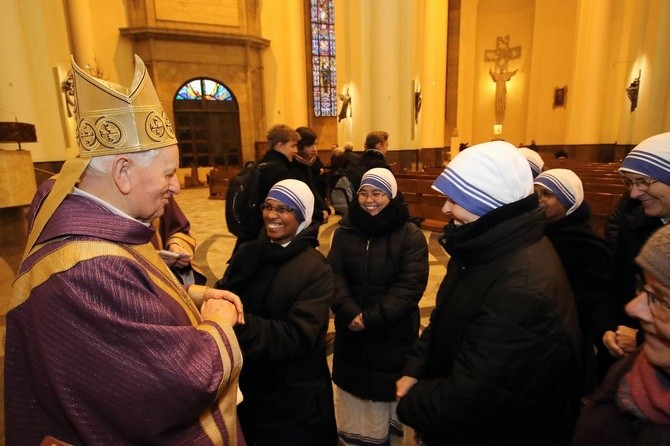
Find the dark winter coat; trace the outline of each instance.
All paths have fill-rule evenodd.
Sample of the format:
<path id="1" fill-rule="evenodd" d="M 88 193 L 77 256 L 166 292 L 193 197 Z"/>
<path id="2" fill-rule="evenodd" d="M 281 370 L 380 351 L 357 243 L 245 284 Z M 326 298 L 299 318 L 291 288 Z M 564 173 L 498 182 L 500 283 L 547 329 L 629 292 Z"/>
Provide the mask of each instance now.
<path id="1" fill-rule="evenodd" d="M 594 309 L 607 303 L 610 297 L 607 287 L 609 275 L 609 268 L 611 253 L 608 245 L 605 240 L 596 234 L 591 225 L 591 210 L 587 203 L 583 202 L 575 211 L 561 219 L 545 224 L 545 234 L 551 242 L 563 265 L 571 285 L 574 295 L 580 322 L 581 333 L 585 341 L 602 343 L 601 338 L 602 332 L 594 319 Z"/>
<path id="2" fill-rule="evenodd" d="M 330 213 L 332 212 L 320 192 L 318 173 L 314 171 L 313 166 L 302 163 L 295 158 L 291 164 L 292 174 L 294 178 L 304 182 L 308 185 L 314 196 L 314 206 L 313 219 L 319 223 L 323 223 L 323 211 Z"/>
<path id="3" fill-rule="evenodd" d="M 374 149 L 368 149 L 363 152 L 356 168 L 357 169 L 349 169 L 347 175 L 352 183 L 354 191 L 358 190 L 362 176 L 366 172 L 374 168 L 384 168 L 391 170 L 390 166 L 387 163 L 384 155 L 381 151 Z"/>
<path id="4" fill-rule="evenodd" d="M 409 215 L 401 193 L 376 216 L 371 216 L 354 201 L 335 232 L 328 260 L 333 269 L 335 281 L 335 297 L 332 305 L 336 329 L 333 363 L 333 379 L 336 385 L 359 398 L 377 401 L 395 401 L 395 381 L 399 378 L 407 356 L 418 335 L 419 325 L 419 302 L 426 287 L 428 276 L 428 253 L 426 240 L 422 231 L 409 221 Z M 365 330 L 355 332 L 348 329 L 349 323 L 362 312 Z"/>
<path id="5" fill-rule="evenodd" d="M 244 359 L 244 364 L 240 378 L 240 387 L 245 400 L 238 408 L 238 415 L 248 444 L 279 445 L 334 445 L 337 441 L 330 375 L 326 359 L 325 340 L 333 291 L 333 281 L 331 269 L 322 254 L 316 250 L 318 224 L 313 224 L 297 235 L 287 247 L 272 243 L 265 236 L 243 244 L 232 258 L 223 279 L 217 283 L 217 288 L 227 289 L 239 295 L 244 305 L 246 323 L 235 328 Z"/>
<path id="6" fill-rule="evenodd" d="M 474 222 L 460 226 L 449 223 L 441 242 L 451 257 L 445 278 L 440 287 L 429 327 L 423 331 L 405 368 L 405 374 L 420 379 L 399 402 L 397 410 L 400 420 L 421 432 L 428 445 L 540 445 L 565 444 L 569 438 L 578 400 L 580 368 L 579 349 L 580 339 L 576 312 L 568 281 L 559 259 L 549 241 L 543 236 L 544 216 L 538 205 L 537 196 L 533 194 L 525 199 L 500 207 Z"/>
<path id="7" fill-rule="evenodd" d="M 644 209 L 641 205 L 633 206 L 629 204 L 627 208 L 628 212 L 621 217 L 612 251 L 612 259 L 610 269 L 610 289 L 611 297 L 609 306 L 603 309 L 603 314 L 598 316 L 606 323 L 605 330 L 616 330 L 618 325 L 625 325 L 636 328 L 639 326 L 636 320 L 627 316 L 623 310 L 625 304 L 635 296 L 635 278 L 641 271 L 635 262 L 635 258 L 646 241 L 656 230 L 663 226 L 661 219 L 656 217 L 649 217 L 644 213 Z"/>
<path id="8" fill-rule="evenodd" d="M 670 442 L 670 426 L 655 425 L 645 422 L 619 410 L 616 400 L 616 394 L 621 380 L 627 372 L 631 369 L 637 355 L 643 353 L 639 351 L 622 359 L 612 367 L 595 394 L 585 399 L 584 407 L 576 425 L 572 446 L 667 446 Z"/>

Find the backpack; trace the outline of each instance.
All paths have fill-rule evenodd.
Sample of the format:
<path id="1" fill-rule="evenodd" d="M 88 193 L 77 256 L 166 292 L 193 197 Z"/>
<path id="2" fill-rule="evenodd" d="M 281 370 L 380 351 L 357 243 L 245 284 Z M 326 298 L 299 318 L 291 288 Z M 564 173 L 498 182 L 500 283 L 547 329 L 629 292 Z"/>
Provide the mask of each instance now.
<path id="1" fill-rule="evenodd" d="M 350 180 L 346 175 L 342 174 L 337 180 L 335 184 L 331 189 L 330 198 L 331 203 L 337 214 L 343 215 L 347 213 L 349 205 L 354 195 L 352 184 Z"/>
<path id="2" fill-rule="evenodd" d="M 250 234 L 251 231 L 255 231 L 260 213 L 259 209 L 260 197 L 259 199 L 261 171 L 268 163 L 259 163 L 254 161 L 246 164 L 244 168 L 234 177 L 229 182 L 225 204 L 225 214 L 226 222 L 229 232 L 239 238 L 253 238 L 257 234 Z"/>

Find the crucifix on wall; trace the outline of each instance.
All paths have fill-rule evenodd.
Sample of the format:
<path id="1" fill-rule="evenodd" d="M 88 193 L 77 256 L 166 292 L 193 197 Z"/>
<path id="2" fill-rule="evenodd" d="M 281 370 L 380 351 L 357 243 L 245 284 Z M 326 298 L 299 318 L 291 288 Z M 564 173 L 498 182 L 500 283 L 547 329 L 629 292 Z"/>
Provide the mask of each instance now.
<path id="1" fill-rule="evenodd" d="M 521 46 L 509 47 L 510 35 L 505 36 L 500 36 L 496 38 L 496 49 L 485 50 L 485 62 L 494 62 L 495 68 L 489 71 L 491 77 L 496 84 L 496 97 L 495 101 L 496 121 L 501 122 L 505 112 L 506 104 L 506 84 L 518 70 L 508 71 L 508 64 L 510 60 L 520 59 L 521 55 Z"/>

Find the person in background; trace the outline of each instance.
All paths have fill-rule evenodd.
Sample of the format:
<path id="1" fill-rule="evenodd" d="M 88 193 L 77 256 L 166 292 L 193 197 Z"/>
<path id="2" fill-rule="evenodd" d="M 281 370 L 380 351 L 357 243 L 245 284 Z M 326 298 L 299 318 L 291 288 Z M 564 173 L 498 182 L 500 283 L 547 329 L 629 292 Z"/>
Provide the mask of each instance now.
<path id="1" fill-rule="evenodd" d="M 586 400 L 576 427 L 572 446 L 622 446 L 627 445 L 664 446 L 670 444 L 670 228 L 666 225 L 650 236 L 635 259 L 643 272 L 638 277 L 635 297 L 624 307 L 628 315 L 639 320 L 640 326 L 645 333 L 642 349 L 635 350 L 615 364 L 610 370 L 597 392 Z"/>
<path id="2" fill-rule="evenodd" d="M 635 277 L 640 271 L 634 260 L 642 246 L 652 233 L 670 221 L 670 133 L 663 133 L 646 139 L 639 144 L 626 156 L 618 171 L 623 175 L 622 181 L 633 203 L 624 203 L 625 211 L 618 210 L 619 222 L 615 224 L 617 228 L 612 235 L 614 239 L 611 269 L 610 305 L 604 309 L 603 319 L 608 321 L 602 341 L 616 359 L 633 352 L 642 340 L 637 321 L 627 316 L 622 310 L 626 302 L 631 299 L 635 292 Z"/>
<path id="3" fill-rule="evenodd" d="M 608 243 L 594 232 L 591 223 L 591 210 L 584 198 L 583 185 L 579 178 L 573 171 L 565 169 L 549 169 L 540 174 L 534 179 L 535 191 L 539 198 L 539 206 L 545 210 L 546 222 L 544 234 L 551 242 L 558 255 L 567 274 L 575 299 L 584 346 L 585 362 L 585 372 L 584 393 L 591 393 L 605 373 L 596 369 L 594 347 L 600 357 L 604 356 L 608 359 L 609 354 L 601 341 L 602 323 L 594 318 L 598 313 L 596 309 L 606 305 L 609 295 L 608 290 L 609 268 L 611 252 Z"/>
<path id="4" fill-rule="evenodd" d="M 331 378 L 326 358 L 326 335 L 334 286 L 332 272 L 323 255 L 317 249 L 318 223 L 311 220 L 315 198 L 306 183 L 290 178 L 279 182 L 270 189 L 261 207 L 266 230 L 256 240 L 247 242 L 234 254 L 223 277 L 215 286 L 238 294 L 244 304 L 246 324 L 236 332 L 245 359 L 239 382 L 244 399 L 237 410 L 247 442 L 252 445 L 292 446 L 337 445 L 337 439 Z"/>
<path id="5" fill-rule="evenodd" d="M 358 166 L 361 175 L 372 168 L 381 167 L 391 170 L 386 161 L 386 154 L 388 150 L 389 141 L 388 143 L 389 134 L 384 131 L 373 131 L 366 136 L 365 145 L 365 149 L 359 161 Z"/>
<path id="6" fill-rule="evenodd" d="M 533 191 L 533 179 L 527 161 L 512 144 L 500 140 L 476 145 L 458 154 L 435 181 L 433 187 L 448 198 L 442 210 L 451 219 L 439 241 L 450 256 L 446 276 L 439 289 L 429 326 L 422 332 L 397 383 L 399 420 L 414 428 L 427 445 L 457 444 L 540 445 L 564 444 L 570 439 L 581 390 L 581 344 L 577 316 L 569 283 L 560 261 L 551 244 L 543 235 L 545 216 Z"/>
<path id="7" fill-rule="evenodd" d="M 156 232 L 152 239 L 152 243 L 168 266 L 181 283 L 206 285 L 206 277 L 202 272 L 193 262 L 196 244 L 196 240 L 190 235 L 190 223 L 177 203 L 174 197 L 170 197 L 162 216 L 151 223 Z M 163 254 L 162 251 L 169 251 Z"/>
<path id="8" fill-rule="evenodd" d="M 560 162 L 561 163 L 565 162 L 568 158 L 568 154 L 566 151 L 562 150 L 559 150 L 554 153 L 554 158 Z"/>
<path id="9" fill-rule="evenodd" d="M 344 156 L 347 161 L 351 164 L 355 166 L 359 163 L 361 156 L 353 151 L 354 145 L 352 141 L 347 141 L 344 145 Z"/>
<path id="10" fill-rule="evenodd" d="M 537 152 L 532 150 L 525 147 L 519 147 L 517 150 L 526 158 L 531 169 L 534 179 L 544 170 L 544 161 L 541 157 Z"/>
<path id="11" fill-rule="evenodd" d="M 335 145 L 331 148 L 330 169 L 331 173 L 336 171 L 346 166 L 347 161 L 345 157 L 343 157 L 344 152 L 345 152 L 344 148 Z"/>
<path id="12" fill-rule="evenodd" d="M 349 141 L 345 143 L 344 148 L 337 147 L 336 149 L 333 149 L 333 154 L 331 157 L 331 162 L 329 176 L 329 187 L 331 191 L 335 188 L 338 181 L 342 176 L 357 176 L 357 168 L 360 157 L 353 152 L 353 143 Z"/>
<path id="13" fill-rule="evenodd" d="M 237 381 L 243 359 L 232 327 L 243 322 L 242 304 L 234 293 L 193 285 L 185 287 L 178 283 L 150 242 L 155 232 L 150 222 L 162 216 L 171 196 L 180 192 L 176 171 L 179 163 L 177 141 L 142 60 L 136 56 L 134 80 L 130 88 L 94 78 L 72 61 L 76 101 L 76 121 L 80 130 L 79 157 L 66 161 L 52 188 L 35 207 L 25 254 L 9 299 L 4 300 L 1 314 L 7 318 L 4 338 L 4 407 L 6 444 L 40 444 L 48 435 L 68 444 L 101 444 L 244 445 L 244 440 L 237 424 Z M 117 129 L 117 134 L 100 130 Z"/>
<path id="14" fill-rule="evenodd" d="M 397 444 L 404 435 L 396 414 L 395 383 L 399 378 L 407 356 L 419 332 L 419 302 L 426 286 L 428 277 L 428 250 L 425 237 L 421 230 L 409 221 L 407 206 L 390 170 L 375 167 L 364 174 L 355 200 L 335 233 L 328 257 L 335 279 L 335 295 L 332 306 L 336 330 L 333 363 L 333 380 L 336 385 L 336 406 L 340 443 L 349 445 L 370 444 Z"/>
<path id="15" fill-rule="evenodd" d="M 373 168 L 385 168 L 391 170 L 390 166 L 386 163 L 386 155 L 388 148 L 388 133 L 384 131 L 372 131 L 366 136 L 365 145 L 365 149 L 358 162 L 352 169 L 348 169 L 347 176 L 351 182 L 351 186 L 354 193 L 360 186 L 360 181 L 364 173 Z"/>
<path id="16" fill-rule="evenodd" d="M 300 136 L 297 146 L 299 151 L 294 157 L 292 162 L 293 178 L 300 180 L 307 184 L 314 195 L 314 214 L 313 218 L 320 223 L 326 223 L 332 211 L 324 199 L 321 183 L 321 175 L 324 171 L 323 166 L 318 157 L 316 142 L 317 136 L 314 131 L 306 127 L 299 127 L 296 130 Z"/>

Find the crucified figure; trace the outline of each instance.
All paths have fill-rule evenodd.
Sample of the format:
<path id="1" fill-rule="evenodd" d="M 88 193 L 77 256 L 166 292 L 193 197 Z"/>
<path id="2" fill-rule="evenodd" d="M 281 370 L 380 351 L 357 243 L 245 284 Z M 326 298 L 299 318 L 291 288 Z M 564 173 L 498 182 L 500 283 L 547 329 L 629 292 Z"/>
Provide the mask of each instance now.
<path id="1" fill-rule="evenodd" d="M 518 70 L 501 72 L 496 72 L 489 70 L 490 75 L 496 84 L 496 91 L 495 108 L 496 112 L 503 114 L 505 113 L 506 103 L 506 82 L 510 80 L 511 78 Z"/>

